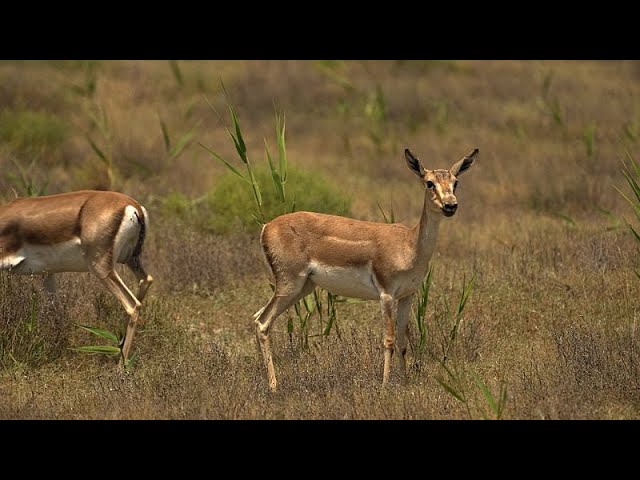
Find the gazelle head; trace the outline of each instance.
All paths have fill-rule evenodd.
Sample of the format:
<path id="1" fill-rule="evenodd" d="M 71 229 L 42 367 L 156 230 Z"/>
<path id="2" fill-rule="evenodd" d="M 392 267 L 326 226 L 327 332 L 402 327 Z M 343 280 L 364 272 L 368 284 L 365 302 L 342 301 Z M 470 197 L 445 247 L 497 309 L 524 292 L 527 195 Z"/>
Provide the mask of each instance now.
<path id="1" fill-rule="evenodd" d="M 419 160 L 409 149 L 405 149 L 405 157 L 409 167 L 421 180 L 425 188 L 425 194 L 431 201 L 426 203 L 434 213 L 442 213 L 445 217 L 450 217 L 454 215 L 458 207 L 457 199 L 455 194 L 458 183 L 457 177 L 469 169 L 476 160 L 479 151 L 477 148 L 470 152 L 457 162 L 448 170 L 440 169 L 432 170 L 428 170 L 423 167 Z"/>

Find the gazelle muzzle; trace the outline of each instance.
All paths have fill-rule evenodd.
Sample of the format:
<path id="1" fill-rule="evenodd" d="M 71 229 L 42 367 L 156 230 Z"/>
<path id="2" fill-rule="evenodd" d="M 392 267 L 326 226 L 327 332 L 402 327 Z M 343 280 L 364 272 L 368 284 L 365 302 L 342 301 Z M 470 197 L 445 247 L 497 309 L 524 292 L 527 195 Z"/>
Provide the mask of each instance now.
<path id="1" fill-rule="evenodd" d="M 449 217 L 454 215 L 456 211 L 458 206 L 457 202 L 451 202 L 447 203 L 444 203 L 442 209 L 443 212 L 445 216 Z"/>

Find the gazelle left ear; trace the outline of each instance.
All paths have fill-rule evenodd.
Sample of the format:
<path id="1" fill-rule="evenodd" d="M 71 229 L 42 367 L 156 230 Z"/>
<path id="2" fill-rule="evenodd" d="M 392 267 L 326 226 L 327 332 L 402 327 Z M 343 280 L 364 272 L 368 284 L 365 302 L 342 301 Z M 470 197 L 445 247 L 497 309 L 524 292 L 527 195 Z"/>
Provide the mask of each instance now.
<path id="1" fill-rule="evenodd" d="M 469 169 L 473 165 L 478 155 L 479 151 L 480 150 L 476 148 L 465 156 L 465 157 L 456 163 L 451 167 L 450 172 L 453 176 L 457 176 Z"/>
<path id="2" fill-rule="evenodd" d="M 420 177 L 423 177 L 425 172 L 424 169 L 419 160 L 409 149 L 405 149 L 405 158 L 409 167 L 414 173 Z"/>

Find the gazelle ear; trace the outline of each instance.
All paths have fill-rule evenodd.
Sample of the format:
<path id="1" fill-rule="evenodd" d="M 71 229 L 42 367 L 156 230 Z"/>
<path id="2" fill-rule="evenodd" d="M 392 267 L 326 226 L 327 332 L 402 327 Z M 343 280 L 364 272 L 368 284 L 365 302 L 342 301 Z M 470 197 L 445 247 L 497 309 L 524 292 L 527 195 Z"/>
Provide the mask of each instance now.
<path id="1" fill-rule="evenodd" d="M 409 149 L 405 149 L 405 158 L 410 169 L 417 175 L 422 178 L 425 172 L 424 169 L 419 160 Z"/>
<path id="2" fill-rule="evenodd" d="M 457 176 L 469 169 L 473 164 L 478 156 L 479 150 L 476 148 L 465 156 L 465 157 L 456 163 L 451 167 L 450 172 L 453 176 Z"/>

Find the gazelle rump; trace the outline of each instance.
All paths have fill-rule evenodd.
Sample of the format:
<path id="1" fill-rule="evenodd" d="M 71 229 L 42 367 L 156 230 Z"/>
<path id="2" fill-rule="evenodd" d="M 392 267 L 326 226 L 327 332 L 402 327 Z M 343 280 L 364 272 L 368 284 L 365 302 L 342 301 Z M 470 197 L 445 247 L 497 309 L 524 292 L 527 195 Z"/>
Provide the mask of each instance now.
<path id="1" fill-rule="evenodd" d="M 403 381 L 406 376 L 405 358 L 409 315 L 413 297 L 424 278 L 434 251 L 441 219 L 455 214 L 458 205 L 456 195 L 457 177 L 469 169 L 477 158 L 478 149 L 473 150 L 447 170 L 426 170 L 413 153 L 406 149 L 405 158 L 409 168 L 418 176 L 424 188 L 424 200 L 421 218 L 413 228 L 400 224 L 392 224 L 364 221 L 338 216 L 309 212 L 297 212 L 280 216 L 263 226 L 260 243 L 275 281 L 274 293 L 268 303 L 254 315 L 257 341 L 263 356 L 270 388 L 275 391 L 277 384 L 270 344 L 269 332 L 274 320 L 288 308 L 319 286 L 337 295 L 355 298 L 380 301 L 384 327 L 384 358 L 383 385 L 388 383 L 394 350 L 398 350 Z"/>
<path id="2" fill-rule="evenodd" d="M 19 198 L 0 207 L 0 270 L 8 270 L 10 274 L 45 274 L 45 286 L 49 292 L 55 293 L 54 273 L 67 272 L 92 272 L 120 302 L 130 317 L 122 350 L 122 358 L 126 363 L 135 333 L 142 301 L 153 279 L 143 268 L 140 258 L 145 236 L 148 217 L 145 208 L 132 198 L 119 192 L 86 190 L 45 196 Z M 115 263 L 126 264 L 135 275 L 139 284 L 136 296 L 132 293 L 115 270 Z"/>

